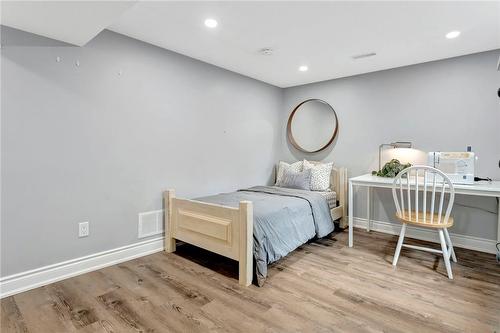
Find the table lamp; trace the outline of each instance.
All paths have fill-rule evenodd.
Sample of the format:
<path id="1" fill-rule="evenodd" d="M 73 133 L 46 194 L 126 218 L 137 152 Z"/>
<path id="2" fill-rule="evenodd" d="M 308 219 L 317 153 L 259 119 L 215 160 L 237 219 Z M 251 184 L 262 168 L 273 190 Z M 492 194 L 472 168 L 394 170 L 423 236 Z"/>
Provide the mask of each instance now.
<path id="1" fill-rule="evenodd" d="M 391 147 L 395 149 L 398 148 L 412 148 L 412 144 L 411 142 L 403 141 L 396 141 L 398 142 L 387 143 L 381 144 L 379 147 L 379 171 L 381 168 L 381 159 L 382 149 L 385 147 Z"/>

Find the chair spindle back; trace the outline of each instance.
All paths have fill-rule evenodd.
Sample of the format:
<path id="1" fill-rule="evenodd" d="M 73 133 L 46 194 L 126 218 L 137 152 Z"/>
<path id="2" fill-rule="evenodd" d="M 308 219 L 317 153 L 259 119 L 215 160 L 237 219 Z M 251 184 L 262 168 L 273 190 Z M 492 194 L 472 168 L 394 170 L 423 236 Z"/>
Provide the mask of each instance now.
<path id="1" fill-rule="evenodd" d="M 393 184 L 392 191 L 397 213 L 401 218 L 433 224 L 447 224 L 453 205 L 454 199 L 454 188 L 452 183 L 448 176 L 441 171 L 432 167 L 416 165 L 402 170 L 395 178 Z M 443 211 L 444 201 L 446 192 L 449 192 L 449 198 L 444 216 Z M 436 197 L 439 196 L 439 201 L 437 205 L 437 222 L 434 219 L 436 208 Z M 429 211 L 427 205 L 428 195 L 431 195 Z M 419 191 L 422 191 L 422 202 L 419 202 Z M 412 203 L 412 192 L 414 192 L 413 204 Z M 406 196 L 403 194 L 406 190 Z"/>

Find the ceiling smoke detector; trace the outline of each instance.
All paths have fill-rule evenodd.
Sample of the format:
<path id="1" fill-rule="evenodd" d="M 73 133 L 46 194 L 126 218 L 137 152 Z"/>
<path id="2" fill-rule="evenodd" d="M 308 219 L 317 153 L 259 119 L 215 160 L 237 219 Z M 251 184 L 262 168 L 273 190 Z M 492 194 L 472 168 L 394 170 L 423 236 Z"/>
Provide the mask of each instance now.
<path id="1" fill-rule="evenodd" d="M 359 59 L 375 56 L 377 54 L 374 52 L 369 52 L 371 53 L 360 54 L 352 56 L 352 59 L 356 60 Z"/>
<path id="2" fill-rule="evenodd" d="M 273 54 L 273 49 L 269 48 L 263 48 L 259 50 L 260 54 L 267 56 L 269 56 Z"/>

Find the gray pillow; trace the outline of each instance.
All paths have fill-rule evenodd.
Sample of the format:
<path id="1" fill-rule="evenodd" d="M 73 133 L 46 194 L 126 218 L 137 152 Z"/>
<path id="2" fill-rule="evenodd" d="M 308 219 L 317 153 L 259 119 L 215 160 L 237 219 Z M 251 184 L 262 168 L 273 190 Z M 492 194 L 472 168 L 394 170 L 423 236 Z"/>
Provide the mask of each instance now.
<path id="1" fill-rule="evenodd" d="M 283 187 L 295 189 L 310 190 L 311 177 L 311 173 L 312 173 L 311 169 L 300 172 L 293 171 L 289 169 L 285 169 L 281 180 L 278 186 Z"/>

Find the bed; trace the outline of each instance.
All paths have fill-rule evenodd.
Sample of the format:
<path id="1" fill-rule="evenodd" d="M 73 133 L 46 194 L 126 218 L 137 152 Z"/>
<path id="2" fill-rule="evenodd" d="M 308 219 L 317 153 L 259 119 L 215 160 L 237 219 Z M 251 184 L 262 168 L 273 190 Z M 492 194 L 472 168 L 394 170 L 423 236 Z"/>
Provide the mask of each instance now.
<path id="1" fill-rule="evenodd" d="M 253 265 L 255 259 L 255 273 L 259 287 L 263 284 L 267 275 L 267 264 L 278 260 L 309 240 L 316 237 L 324 237 L 334 230 L 333 221 L 338 220 L 341 228 L 346 226 L 346 205 L 347 177 L 345 168 L 334 168 L 331 175 L 332 191 L 322 192 L 297 190 L 273 186 L 258 186 L 233 192 L 189 200 L 175 197 L 175 190 L 164 191 L 165 221 L 165 252 L 175 252 L 177 239 L 238 261 L 239 265 L 239 283 L 244 286 L 251 285 L 254 274 Z"/>

